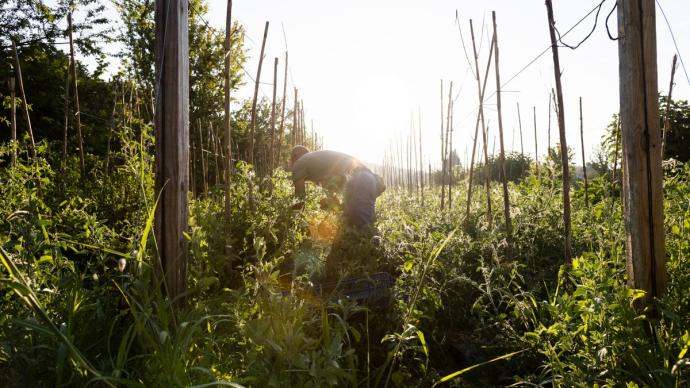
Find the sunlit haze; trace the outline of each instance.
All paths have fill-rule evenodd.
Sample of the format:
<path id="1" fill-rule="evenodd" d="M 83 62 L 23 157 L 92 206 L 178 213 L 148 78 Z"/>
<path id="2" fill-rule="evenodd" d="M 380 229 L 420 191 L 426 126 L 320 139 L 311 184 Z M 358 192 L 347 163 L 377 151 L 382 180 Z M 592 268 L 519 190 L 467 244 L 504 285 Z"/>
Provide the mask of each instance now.
<path id="1" fill-rule="evenodd" d="M 444 79 L 446 98 L 449 82 L 453 80 L 456 97 L 454 119 L 454 146 L 464 164 L 464 154 L 473 134 L 478 100 L 476 80 L 469 71 L 456 22 L 457 11 L 468 55 L 472 61 L 469 19 L 473 19 L 476 37 L 481 38 L 480 73 L 484 72 L 491 31 L 491 10 L 497 11 L 501 79 L 503 84 L 550 45 L 546 9 L 543 1 L 496 0 L 492 1 L 355 1 L 341 2 L 315 1 L 252 0 L 234 2 L 233 17 L 245 26 L 250 57 L 244 68 L 255 78 L 265 20 L 270 21 L 262 82 L 272 82 L 272 61 L 277 55 L 282 69 L 286 46 L 289 51 L 289 90 L 296 86 L 304 103 L 307 124 L 325 137 L 325 147 L 353 154 L 368 162 L 380 163 L 384 150 L 395 137 L 407 137 L 412 115 L 421 110 L 424 152 L 434 165 L 440 144 L 440 80 Z M 614 3 L 607 0 L 599 14 L 596 30 L 577 50 L 560 48 L 568 144 L 579 149 L 579 128 L 578 97 L 583 97 L 585 148 L 590 155 L 599 142 L 603 130 L 618 106 L 618 73 L 617 42 L 609 40 L 604 22 Z M 533 106 L 536 106 L 538 147 L 541 156 L 546 149 L 549 93 L 554 84 L 552 55 L 549 51 L 503 88 L 502 106 L 506 148 L 520 151 L 516 102 L 520 103 L 525 153 L 534 154 Z M 660 0 L 675 35 L 681 55 L 690 52 L 690 42 L 683 38 L 690 35 L 690 2 Z M 671 61 L 675 48 L 662 14 L 657 8 L 659 90 L 664 94 L 668 88 Z M 556 24 L 563 34 L 598 4 L 598 0 L 561 0 L 553 2 Z M 562 40 L 573 46 L 584 38 L 592 28 L 595 18 L 594 12 Z M 678 67 L 673 97 L 687 99 L 690 88 L 683 67 Z M 487 101 L 487 117 L 490 126 L 489 151 L 493 149 L 493 138 L 498 132 L 494 96 Z M 215 0 L 211 2 L 210 24 L 223 27 L 226 2 Z M 246 77 L 247 85 L 239 91 L 238 98 L 251 98 L 253 83 Z M 615 11 L 608 22 L 612 35 L 618 35 Z M 487 96 L 496 91 L 493 69 L 487 86 Z M 558 139 L 555 115 L 552 122 L 552 144 Z M 271 96 L 271 85 L 262 84 L 262 95 Z M 279 86 L 283 75 L 279 70 Z"/>

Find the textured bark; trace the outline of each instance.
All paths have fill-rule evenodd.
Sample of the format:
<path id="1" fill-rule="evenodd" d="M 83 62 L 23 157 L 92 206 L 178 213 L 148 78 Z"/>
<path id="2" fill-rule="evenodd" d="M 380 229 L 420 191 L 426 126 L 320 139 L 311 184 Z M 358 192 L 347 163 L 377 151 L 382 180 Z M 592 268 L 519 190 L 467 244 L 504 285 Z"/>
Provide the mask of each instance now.
<path id="1" fill-rule="evenodd" d="M 627 270 L 629 287 L 646 291 L 645 296 L 638 300 L 638 307 L 643 308 L 655 298 L 663 296 L 666 281 L 663 202 L 660 125 L 657 98 L 657 59 L 655 24 L 655 0 L 625 0 L 618 3 L 619 47 L 620 100 L 623 153 L 623 185 L 625 220 L 627 239 Z"/>

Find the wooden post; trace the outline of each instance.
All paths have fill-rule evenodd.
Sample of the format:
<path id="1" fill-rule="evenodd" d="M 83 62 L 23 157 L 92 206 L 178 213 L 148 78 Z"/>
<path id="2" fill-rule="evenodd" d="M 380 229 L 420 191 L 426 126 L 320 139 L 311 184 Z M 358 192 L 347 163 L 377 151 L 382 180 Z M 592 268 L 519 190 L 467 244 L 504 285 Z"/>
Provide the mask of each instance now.
<path id="1" fill-rule="evenodd" d="M 271 137 L 270 141 L 269 166 L 270 175 L 272 176 L 274 167 L 275 159 L 274 153 L 276 141 L 276 104 L 277 82 L 278 60 L 275 56 L 274 63 L 274 72 L 272 104 L 271 111 Z"/>
<path id="2" fill-rule="evenodd" d="M 208 169 L 206 161 L 206 158 L 204 150 L 204 144 L 202 130 L 201 119 L 198 119 L 197 124 L 198 122 L 199 144 L 200 158 L 201 166 L 201 170 L 203 186 L 203 191 L 204 193 L 208 192 Z"/>
<path id="3" fill-rule="evenodd" d="M 563 182 L 563 213 L 565 229 L 565 239 L 564 256 L 565 262 L 569 265 L 571 261 L 572 254 L 571 250 L 572 240 L 572 236 L 570 210 L 570 186 L 569 171 L 568 150 L 566 138 L 562 88 L 561 81 L 561 73 L 558 52 L 558 47 L 554 27 L 554 20 L 551 0 L 546 0 L 546 4 L 554 66 L 554 71 L 556 87 L 556 94 L 558 105 L 558 116 L 559 132 L 561 155 Z"/>
<path id="4" fill-rule="evenodd" d="M 520 141 L 521 151 L 521 155 L 524 159 L 524 151 L 523 136 L 521 124 L 521 114 L 520 109 L 519 102 L 517 102 L 517 110 L 518 114 L 519 130 Z"/>
<path id="5" fill-rule="evenodd" d="M 84 143 L 81 128 L 81 122 L 80 118 L 81 116 L 77 81 L 76 62 L 73 41 L 72 11 L 75 5 L 70 1 L 70 10 L 67 15 L 68 24 L 71 65 L 72 75 L 72 82 L 74 94 L 75 114 L 75 125 L 77 130 L 77 134 L 79 150 L 81 174 L 83 178 L 86 172 L 85 170 Z"/>
<path id="6" fill-rule="evenodd" d="M 657 97 L 657 65 L 655 4 L 655 0 L 628 0 L 618 2 L 619 48 L 620 100 L 623 153 L 623 183 L 625 222 L 627 238 L 626 244 L 628 284 L 631 288 L 644 290 L 646 294 L 637 305 L 640 309 L 664 294 L 666 281 L 663 200 L 660 126 Z"/>
<path id="7" fill-rule="evenodd" d="M 448 180 L 450 176 L 450 164 L 449 160 L 450 146 L 451 148 L 450 141 L 451 113 L 453 105 L 452 100 L 452 95 L 453 83 L 451 80 L 449 89 L 448 100 L 448 106 L 446 115 L 447 117 L 445 139 L 445 152 L 444 156 L 445 166 L 445 170 L 444 178 L 442 182 L 444 185 L 447 178 Z M 450 210 L 451 201 L 450 198 L 451 189 L 450 188 L 450 179 L 448 182 L 448 209 Z"/>
<path id="8" fill-rule="evenodd" d="M 670 129 L 670 110 L 672 103 L 672 93 L 674 82 L 674 78 L 677 62 L 677 56 L 675 53 L 673 59 L 668 95 L 667 94 L 666 108 L 664 118 L 664 124 L 662 136 L 661 151 L 661 157 L 663 161 L 667 134 Z"/>
<path id="9" fill-rule="evenodd" d="M 445 176 L 445 165 L 444 158 L 445 152 L 444 129 L 444 123 L 443 92 L 443 80 L 441 80 L 440 99 L 441 97 L 441 137 L 440 135 L 441 143 L 441 191 L 440 206 L 442 211 L 445 206 L 445 184 L 444 180 Z"/>
<path id="10" fill-rule="evenodd" d="M 16 119 L 16 99 L 15 82 L 15 78 L 13 77 L 9 79 L 9 84 L 11 103 L 10 117 L 11 131 L 12 149 L 11 164 L 13 167 L 16 166 L 17 160 L 17 142 Z"/>
<path id="11" fill-rule="evenodd" d="M 227 0 L 226 19 L 225 25 L 224 64 L 224 132 L 225 136 L 224 143 L 225 150 L 224 167 L 224 189 L 225 193 L 224 204 L 224 216 L 226 222 L 230 222 L 232 209 L 231 192 L 232 154 L 231 124 L 230 109 L 230 87 L 231 64 L 232 28 L 232 0 Z"/>
<path id="12" fill-rule="evenodd" d="M 533 115 L 534 133 L 535 155 L 536 174 L 539 176 L 539 169 L 538 148 L 538 138 L 536 120 L 536 106 L 533 106 Z"/>
<path id="13" fill-rule="evenodd" d="M 452 155 L 453 157 L 453 121 L 454 107 L 454 103 L 451 102 L 450 107 L 450 121 L 449 119 L 450 133 L 448 139 L 448 155 L 447 159 L 448 169 L 448 205 L 449 213 L 452 209 L 452 188 L 454 175 L 453 174 L 454 169 Z"/>
<path id="14" fill-rule="evenodd" d="M 500 152 L 499 159 L 503 190 L 504 210 L 506 233 L 506 239 L 507 245 L 506 256 L 508 260 L 512 260 L 512 225 L 510 211 L 510 204 L 509 195 L 506 172 L 504 140 L 501 107 L 501 87 L 499 61 L 499 49 L 497 41 L 497 32 L 496 13 L 492 10 L 492 14 L 494 33 L 493 38 L 494 42 L 495 58 L 496 90 L 497 114 L 498 120 Z"/>
<path id="15" fill-rule="evenodd" d="M 284 133 L 285 113 L 286 101 L 287 76 L 288 64 L 288 53 L 286 50 L 285 55 L 284 77 L 283 98 L 282 96 L 281 110 L 281 118 L 280 131 L 278 139 L 277 147 L 278 147 L 277 157 L 279 161 L 282 161 L 281 150 L 282 152 L 282 141 Z"/>
<path id="16" fill-rule="evenodd" d="M 490 174 L 489 169 L 488 146 L 487 142 L 488 134 L 483 109 L 483 89 L 481 85 L 481 82 L 478 63 L 478 56 L 474 32 L 472 22 L 470 19 L 470 27 L 473 46 L 476 79 L 477 83 L 479 100 L 479 115 L 481 120 L 484 152 L 484 162 L 485 184 L 487 200 L 487 216 L 489 229 L 492 229 L 492 215 L 490 189 Z M 491 56 L 495 48 L 493 40 L 492 39 Z M 485 76 L 485 82 L 488 75 Z M 489 66 L 487 66 L 488 71 Z"/>
<path id="17" fill-rule="evenodd" d="M 299 103 L 298 96 L 298 90 L 295 86 L 294 91 L 294 98 L 293 115 L 291 135 L 291 147 L 295 147 L 297 144 L 298 121 L 297 116 L 298 118 L 298 107 Z"/>
<path id="18" fill-rule="evenodd" d="M 68 129 L 69 123 L 70 91 L 70 75 L 72 68 L 72 60 L 71 56 L 68 56 L 68 65 L 66 70 L 65 79 L 65 90 L 63 110 L 64 117 L 63 118 L 63 143 L 62 164 L 63 169 L 66 166 L 67 158 Z"/>
<path id="19" fill-rule="evenodd" d="M 483 117 L 483 99 L 486 88 L 490 67 L 494 49 L 494 41 L 492 38 L 488 60 L 485 72 L 484 79 L 479 95 L 479 105 L 480 109 L 478 112 L 475 127 L 472 152 L 469 167 L 469 174 L 466 207 L 465 219 L 469 218 L 471 201 L 473 176 L 473 169 L 477 145 L 479 125 Z M 475 66 L 477 78 L 479 78 L 478 66 L 475 60 Z M 470 19 L 470 25 L 472 28 L 472 23 Z"/>
<path id="20" fill-rule="evenodd" d="M 259 60 L 256 79 L 255 84 L 254 94 L 252 104 L 252 110 L 250 126 L 249 159 L 249 163 L 253 165 L 254 163 L 254 147 L 256 128 L 256 112 L 257 106 L 261 72 L 264 54 L 265 46 L 269 25 L 269 21 L 266 21 L 265 26 L 262 43 Z"/>
<path id="21" fill-rule="evenodd" d="M 421 109 L 422 108 L 418 107 L 418 135 L 419 157 L 419 176 L 420 184 L 421 198 L 422 204 L 423 206 L 425 201 L 424 186 L 424 176 L 422 156 L 422 137 L 421 114 Z"/>
<path id="22" fill-rule="evenodd" d="M 184 235 L 188 226 L 188 208 L 187 197 L 189 186 L 188 178 L 189 144 L 189 61 L 188 38 L 188 2 L 184 0 L 156 0 L 155 22 L 156 90 L 155 128 L 156 132 L 156 191 L 159 195 L 154 228 L 161 268 L 165 277 L 165 284 L 169 298 L 173 299 L 185 291 L 186 285 L 187 251 L 187 240 Z M 182 304 L 184 300 L 178 300 L 178 305 Z"/>
<path id="23" fill-rule="evenodd" d="M 583 125 L 582 102 L 582 97 L 580 97 L 579 100 L 580 125 L 581 145 L 582 161 L 584 178 L 585 196 L 585 203 L 587 207 L 589 207 L 588 190 L 588 183 L 587 170 L 584 145 Z"/>
<path id="24" fill-rule="evenodd" d="M 27 130 L 29 134 L 31 147 L 31 152 L 33 157 L 36 157 L 36 153 L 34 137 L 32 129 L 30 117 L 28 108 L 28 104 L 23 84 L 23 80 L 16 44 L 12 39 L 12 46 L 14 55 L 15 63 L 15 75 L 18 82 L 19 91 L 20 97 L 22 101 L 22 112 L 27 126 Z"/>
<path id="25" fill-rule="evenodd" d="M 551 117 L 552 107 L 553 89 L 552 90 L 551 94 L 549 97 L 548 120 L 547 141 L 547 158 L 548 158 L 551 146 Z"/>

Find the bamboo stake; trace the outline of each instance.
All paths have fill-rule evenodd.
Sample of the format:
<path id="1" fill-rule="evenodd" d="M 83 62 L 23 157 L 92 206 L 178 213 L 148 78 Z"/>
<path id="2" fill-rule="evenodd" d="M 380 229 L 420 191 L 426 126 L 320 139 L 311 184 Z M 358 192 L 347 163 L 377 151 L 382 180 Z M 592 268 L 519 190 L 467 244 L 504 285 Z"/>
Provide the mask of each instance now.
<path id="1" fill-rule="evenodd" d="M 293 115 L 291 135 L 291 147 L 293 148 L 297 145 L 298 119 L 297 121 L 299 100 L 298 99 L 298 90 L 295 86 L 294 91 L 294 96 Z"/>
<path id="2" fill-rule="evenodd" d="M 74 92 L 75 116 L 75 123 L 77 131 L 78 143 L 80 154 L 80 164 L 82 177 L 85 177 L 85 169 L 84 146 L 83 138 L 81 128 L 81 118 L 80 107 L 77 81 L 76 62 L 73 41 L 72 9 L 74 3 L 70 3 L 70 10 L 67 15 L 68 23 L 70 52 L 72 76 L 72 81 Z"/>
<path id="3" fill-rule="evenodd" d="M 583 124 L 582 101 L 582 97 L 580 97 L 579 100 L 580 125 L 581 145 L 582 157 L 583 169 L 585 188 L 585 203 L 587 207 L 589 207 L 588 188 L 588 182 L 586 162 L 585 153 L 584 143 L 583 128 Z"/>
<path id="4" fill-rule="evenodd" d="M 521 155 L 524 160 L 524 151 L 523 138 L 523 134 L 521 124 L 521 115 L 519 103 L 518 101 L 517 104 L 518 119 L 519 125 L 519 133 L 520 137 Z"/>
<path id="5" fill-rule="evenodd" d="M 664 124 L 662 132 L 661 157 L 663 161 L 667 134 L 670 129 L 670 109 L 672 104 L 672 100 L 671 98 L 673 89 L 674 81 L 674 77 L 676 68 L 677 60 L 677 56 L 678 55 L 674 54 L 672 65 L 668 96 L 667 95 L 666 108 L 664 118 Z"/>
<path id="6" fill-rule="evenodd" d="M 201 119 L 198 119 L 198 130 L 200 141 L 199 140 L 200 152 L 200 156 L 202 168 L 202 173 L 203 191 L 204 193 L 208 192 L 208 186 L 207 175 L 208 171 L 207 166 L 206 159 L 204 151 L 204 145 L 202 130 Z"/>
<path id="7" fill-rule="evenodd" d="M 548 120 L 547 141 L 547 158 L 548 158 L 551 146 L 551 119 L 552 105 L 551 101 L 553 97 L 553 88 L 551 94 L 549 97 Z"/>
<path id="8" fill-rule="evenodd" d="M 10 112 L 11 116 L 10 118 L 11 124 L 11 131 L 12 149 L 11 164 L 13 167 L 16 166 L 17 160 L 17 145 L 16 106 L 16 98 L 15 83 L 15 79 L 13 76 L 9 81 L 9 85 L 11 101 L 11 108 Z"/>
<path id="9" fill-rule="evenodd" d="M 230 109 L 230 86 L 232 35 L 232 0 L 227 0 L 226 19 L 225 23 L 224 62 L 224 123 L 225 140 L 224 145 L 225 149 L 224 168 L 224 189 L 225 193 L 224 204 L 224 216 L 226 222 L 230 222 L 232 209 L 231 192 L 232 152 L 231 124 Z M 194 180 L 192 180 L 193 194 L 196 198 L 196 190 Z M 194 165 L 192 158 L 192 168 Z"/>
<path id="10" fill-rule="evenodd" d="M 478 55 L 476 47 L 476 43 L 472 24 L 472 20 L 470 20 L 470 25 L 475 65 L 477 85 L 478 89 L 480 118 L 482 127 L 482 131 L 484 150 L 484 161 L 485 185 L 487 200 L 487 213 L 489 229 L 492 229 L 492 215 L 490 189 L 490 178 L 487 140 L 488 136 L 487 128 L 483 111 L 483 96 L 480 77 L 479 74 Z M 492 39 L 492 54 L 495 49 L 494 43 Z M 485 82 L 487 77 L 485 75 Z"/>
<path id="11" fill-rule="evenodd" d="M 453 123 L 454 107 L 454 103 L 450 103 L 450 130 L 448 152 L 447 162 L 448 164 L 448 180 L 449 178 L 448 187 L 448 207 L 450 211 L 452 208 L 452 198 L 453 172 L 454 169 L 452 155 L 453 157 L 453 129 L 454 131 Z"/>
<path id="12" fill-rule="evenodd" d="M 536 106 L 533 106 L 533 115 L 534 131 L 535 153 L 535 157 L 536 173 L 538 177 L 539 175 L 539 168 L 538 147 L 538 138 L 536 120 Z"/>
<path id="13" fill-rule="evenodd" d="M 19 92 L 22 102 L 22 112 L 27 126 L 27 130 L 29 134 L 32 155 L 35 159 L 36 155 L 35 143 L 31 123 L 25 91 L 24 89 L 20 63 L 16 46 L 16 43 L 12 39 L 12 46 L 14 54 L 15 64 L 15 69 L 16 77 L 18 84 Z"/>
<path id="14" fill-rule="evenodd" d="M 64 109 L 64 119 L 63 132 L 63 145 L 62 162 L 61 164 L 63 168 L 66 166 L 67 156 L 68 131 L 69 119 L 70 93 L 70 75 L 72 67 L 72 60 L 71 56 L 68 56 L 68 65 L 66 70 L 65 79 L 65 92 L 63 109 Z"/>
<path id="15" fill-rule="evenodd" d="M 554 66 L 554 71 L 556 87 L 556 95 L 558 103 L 558 119 L 563 181 L 563 214 L 565 229 L 565 237 L 564 258 L 566 263 L 570 266 L 572 254 L 571 250 L 572 242 L 572 236 L 570 210 L 570 187 L 569 166 L 564 114 L 564 107 L 561 80 L 561 73 L 558 52 L 558 47 L 554 27 L 554 20 L 551 0 L 546 0 L 546 4 L 550 35 L 551 40 Z"/>
<path id="16" fill-rule="evenodd" d="M 285 115 L 286 99 L 287 78 L 288 62 L 288 53 L 286 50 L 285 55 L 284 78 L 283 96 L 281 104 L 281 119 L 280 130 L 277 147 L 278 147 L 277 156 L 278 160 L 282 162 L 282 144 L 284 132 Z"/>
<path id="17" fill-rule="evenodd" d="M 266 20 L 265 27 L 263 37 L 255 83 L 254 95 L 252 103 L 252 110 L 250 126 L 250 130 L 249 159 L 249 163 L 253 165 L 254 163 L 254 147 L 256 128 L 256 113 L 260 81 L 261 71 L 264 55 L 265 45 L 269 26 L 269 22 Z"/>
<path id="18" fill-rule="evenodd" d="M 501 107 L 501 86 L 499 60 L 499 49 L 497 41 L 497 32 L 496 13 L 492 10 L 492 16 L 494 31 L 495 66 L 496 82 L 496 90 L 497 110 L 499 134 L 500 153 L 499 157 L 500 161 L 500 168 L 503 188 L 504 212 L 506 231 L 506 239 L 507 245 L 506 256 L 508 260 L 513 260 L 512 249 L 513 244 L 512 239 L 512 225 L 510 211 L 510 204 L 507 180 L 506 172 L 504 140 Z"/>
<path id="19" fill-rule="evenodd" d="M 424 205 L 425 200 L 424 189 L 424 176 L 422 156 L 422 137 L 421 114 L 421 109 L 422 108 L 418 107 L 418 136 L 419 158 L 419 172 L 420 188 L 422 205 Z"/>
<path id="20" fill-rule="evenodd" d="M 444 181 L 445 175 L 445 167 L 444 158 L 445 152 L 444 129 L 444 117 L 443 84 L 443 80 L 441 80 L 441 96 L 440 94 L 441 102 L 441 137 L 440 135 L 441 143 L 441 191 L 440 206 L 442 211 L 445 207 L 445 185 Z"/>
<path id="21" fill-rule="evenodd" d="M 270 150 L 270 154 L 269 171 L 272 176 L 273 172 L 275 161 L 275 157 L 274 153 L 276 141 L 275 142 L 276 134 L 276 105 L 277 83 L 278 57 L 275 57 L 274 62 L 274 71 L 273 92 L 273 96 L 271 112 L 271 129 Z"/>
<path id="22" fill-rule="evenodd" d="M 473 140 L 472 154 L 469 167 L 469 174 L 467 196 L 465 218 L 469 218 L 471 201 L 473 176 L 473 171 L 478 138 L 480 121 L 483 117 L 483 100 L 488 78 L 488 74 L 490 69 L 494 46 L 494 41 L 492 40 L 485 72 L 483 84 L 480 91 L 479 96 L 480 108 L 477 115 Z M 478 79 L 479 77 L 478 65 L 475 60 L 475 65 L 477 77 Z M 470 26 L 472 27 L 471 19 L 470 21 Z"/>
<path id="23" fill-rule="evenodd" d="M 445 161 L 444 178 L 441 183 L 446 185 L 445 181 L 449 178 L 450 174 L 449 156 L 451 144 L 450 143 L 450 137 L 452 109 L 453 104 L 452 101 L 452 95 L 453 83 L 451 80 L 449 89 L 448 100 L 448 107 L 446 115 L 447 117 L 446 127 L 445 142 L 445 152 L 444 157 Z M 448 181 L 448 209 L 450 210 L 451 203 L 450 196 L 451 189 L 450 188 L 450 181 Z"/>

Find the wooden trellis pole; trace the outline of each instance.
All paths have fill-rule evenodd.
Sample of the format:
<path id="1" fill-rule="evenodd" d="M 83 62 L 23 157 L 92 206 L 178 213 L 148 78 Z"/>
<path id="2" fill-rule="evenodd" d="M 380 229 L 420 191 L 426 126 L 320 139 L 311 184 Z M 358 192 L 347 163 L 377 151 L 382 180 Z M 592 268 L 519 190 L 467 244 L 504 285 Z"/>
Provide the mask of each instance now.
<path id="1" fill-rule="evenodd" d="M 443 80 L 441 80 L 440 98 L 441 100 L 441 130 L 440 134 L 441 144 L 441 191 L 440 206 L 442 211 L 445 206 L 445 185 L 444 181 L 445 175 L 445 167 L 444 158 L 445 152 L 444 129 L 444 117 L 443 84 Z"/>
<path id="2" fill-rule="evenodd" d="M 155 33 L 156 107 L 155 111 L 156 155 L 156 178 L 155 191 L 160 194 L 155 214 L 154 232 L 158 249 L 159 265 L 165 280 L 164 284 L 169 298 L 173 300 L 185 291 L 186 285 L 187 258 L 188 244 L 184 234 L 187 230 L 188 220 L 188 207 L 187 198 L 189 187 L 189 66 L 188 27 L 188 0 L 156 0 L 155 21 Z M 181 297 L 175 304 L 180 305 L 185 302 Z"/>
<path id="3" fill-rule="evenodd" d="M 445 184 L 446 180 L 450 177 L 450 164 L 449 160 L 450 146 L 450 137 L 452 109 L 453 106 L 452 97 L 453 82 L 451 80 L 450 84 L 448 98 L 448 107 L 446 115 L 447 117 L 445 138 L 444 159 L 445 170 L 444 177 L 442 180 L 442 184 Z M 451 201 L 450 198 L 451 189 L 450 186 L 450 179 L 448 182 L 448 209 L 450 210 Z"/>
<path id="4" fill-rule="evenodd" d="M 533 115 L 534 133 L 535 155 L 536 174 L 539 176 L 539 167 L 538 146 L 538 137 L 536 119 L 536 106 L 533 106 Z"/>
<path id="5" fill-rule="evenodd" d="M 75 124 L 77 132 L 80 160 L 81 175 L 84 177 L 86 172 L 85 169 L 84 144 L 81 127 L 81 115 L 77 81 L 76 62 L 73 41 L 72 11 L 74 4 L 70 1 L 70 10 L 67 15 L 69 36 L 70 57 L 72 76 L 72 82 L 74 94 L 75 114 Z"/>
<path id="6" fill-rule="evenodd" d="M 70 98 L 70 75 L 72 67 L 72 60 L 71 56 L 68 56 L 68 65 L 66 70 L 65 79 L 65 90 L 63 110 L 64 115 L 63 122 L 63 142 L 62 165 L 63 169 L 66 165 L 67 157 L 69 116 Z"/>
<path id="7" fill-rule="evenodd" d="M 281 153 L 282 149 L 282 144 L 284 132 L 285 117 L 286 99 L 287 78 L 288 62 L 288 53 L 286 50 L 285 55 L 284 80 L 283 95 L 281 105 L 281 118 L 280 131 L 278 139 L 277 147 L 278 147 L 277 153 L 277 157 L 279 161 L 283 161 Z"/>
<path id="8" fill-rule="evenodd" d="M 523 134 L 521 124 L 521 115 L 519 103 L 518 101 L 517 104 L 518 119 L 519 125 L 519 132 L 521 151 L 521 155 L 524 159 L 524 153 Z"/>
<path id="9" fill-rule="evenodd" d="M 9 81 L 10 96 L 11 100 L 10 105 L 11 106 L 10 113 L 11 135 L 12 144 L 12 148 L 11 165 L 16 167 L 17 159 L 17 147 L 16 114 L 16 98 L 15 83 L 15 79 L 13 76 Z"/>
<path id="10" fill-rule="evenodd" d="M 33 157 L 36 158 L 36 153 L 34 137 L 28 108 L 28 104 L 23 84 L 23 79 L 16 44 L 12 39 L 12 46 L 14 55 L 15 65 L 15 73 L 18 85 L 20 97 L 22 101 L 22 112 L 27 126 L 27 130 L 29 134 L 31 147 L 31 152 Z"/>
<path id="11" fill-rule="evenodd" d="M 580 96 L 579 101 L 580 125 L 581 144 L 582 162 L 584 179 L 585 191 L 585 203 L 587 207 L 589 207 L 588 186 L 588 180 L 585 153 L 584 143 L 583 126 L 582 100 Z"/>
<path id="12" fill-rule="evenodd" d="M 664 123 L 662 136 L 661 151 L 661 157 L 663 161 L 667 134 L 670 129 L 670 110 L 672 103 L 672 94 L 674 82 L 674 78 L 677 62 L 677 56 L 678 55 L 674 54 L 672 65 L 670 81 L 668 94 L 666 104 L 664 119 Z"/>
<path id="13" fill-rule="evenodd" d="M 563 96 L 562 92 L 560 62 L 559 61 L 557 40 L 555 34 L 553 13 L 551 0 L 546 0 L 546 4 L 554 66 L 558 112 L 559 136 L 561 153 L 563 193 L 563 213 L 565 229 L 565 236 L 564 257 L 565 261 L 568 265 L 571 263 L 572 251 L 571 253 L 572 239 L 571 221 L 570 210 L 570 182 L 569 171 L 568 150 L 566 138 Z"/>
<path id="14" fill-rule="evenodd" d="M 423 205 L 425 200 L 424 187 L 424 173 L 423 169 L 422 137 L 421 114 L 421 108 L 418 107 L 418 135 L 419 157 L 419 178 L 420 182 L 421 200 Z"/>
<path id="15" fill-rule="evenodd" d="M 493 38 L 494 42 L 495 58 L 495 64 L 494 68 L 496 76 L 496 94 L 497 110 L 499 134 L 500 153 L 499 157 L 500 161 L 500 168 L 503 188 L 504 210 L 506 233 L 506 239 L 507 245 L 506 256 L 508 260 L 512 260 L 512 225 L 510 211 L 510 204 L 509 195 L 506 172 L 504 140 L 501 107 L 501 86 L 499 60 L 499 49 L 498 45 L 496 15 L 494 10 L 492 16 L 494 32 Z"/>
<path id="16" fill-rule="evenodd" d="M 274 153 L 276 141 L 276 105 L 277 83 L 278 59 L 279 58 L 275 57 L 274 62 L 274 70 L 273 91 L 273 95 L 271 111 L 271 133 L 269 159 L 270 157 L 269 168 L 270 173 L 272 176 L 275 163 L 275 157 Z"/>
<path id="17" fill-rule="evenodd" d="M 666 285 L 665 246 L 663 202 L 663 173 L 661 163 L 661 138 L 657 96 L 658 91 L 657 66 L 655 0 L 628 0 L 618 2 L 619 48 L 620 99 L 623 154 L 623 196 L 626 232 L 628 287 L 645 291 L 645 295 L 636 301 L 640 310 L 664 294 Z"/>
<path id="18" fill-rule="evenodd" d="M 294 90 L 294 94 L 293 115 L 291 135 L 291 147 L 295 147 L 297 145 L 298 137 L 297 139 L 298 133 L 298 119 L 297 121 L 298 113 L 298 107 L 299 103 L 298 96 L 298 90 L 295 86 Z"/>
<path id="19" fill-rule="evenodd" d="M 260 81 L 261 71 L 263 60 L 266 40 L 269 26 L 269 22 L 266 20 L 262 43 L 259 59 L 253 99 L 252 102 L 252 110 L 250 126 L 249 159 L 249 163 L 253 165 L 254 163 L 254 147 L 256 128 L 256 123 L 257 119 L 256 116 L 257 112 L 256 112 L 258 100 L 258 96 Z"/>
<path id="20" fill-rule="evenodd" d="M 224 145 L 225 149 L 224 168 L 224 189 L 225 193 L 224 204 L 224 216 L 226 222 L 231 222 L 231 216 L 232 207 L 231 194 L 232 151 L 231 123 L 230 110 L 230 83 L 231 67 L 232 23 L 232 0 L 227 0 L 227 5 L 225 26 L 224 65 L 224 129 L 225 137 Z M 194 188 L 194 180 L 192 184 Z"/>
<path id="21" fill-rule="evenodd" d="M 491 46 L 489 50 L 489 55 L 486 67 L 483 84 L 479 94 L 479 106 L 480 108 L 477 115 L 473 140 L 473 145 L 469 168 L 469 174 L 466 207 L 465 219 L 469 218 L 472 192 L 473 173 L 476 150 L 477 146 L 479 126 L 482 118 L 483 118 L 483 100 L 486 87 L 494 49 L 494 41 L 492 38 L 491 42 Z M 479 78 L 478 65 L 475 63 L 477 78 Z M 470 19 L 470 27 L 472 23 Z"/>
<path id="22" fill-rule="evenodd" d="M 483 92 L 481 84 L 478 61 L 478 56 L 474 32 L 472 22 L 470 19 L 470 26 L 474 58 L 479 99 L 479 115 L 481 120 L 483 141 L 484 155 L 484 162 L 485 184 L 487 203 L 487 216 L 489 229 L 492 229 L 492 211 L 491 206 L 490 183 L 489 161 L 488 152 L 488 140 L 487 142 L 488 134 L 483 109 Z M 492 39 L 491 55 L 495 49 L 494 43 Z M 488 75 L 485 76 L 485 82 Z"/>

